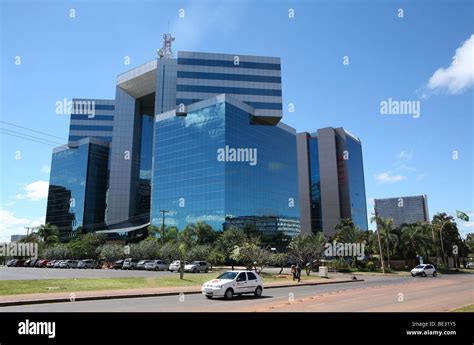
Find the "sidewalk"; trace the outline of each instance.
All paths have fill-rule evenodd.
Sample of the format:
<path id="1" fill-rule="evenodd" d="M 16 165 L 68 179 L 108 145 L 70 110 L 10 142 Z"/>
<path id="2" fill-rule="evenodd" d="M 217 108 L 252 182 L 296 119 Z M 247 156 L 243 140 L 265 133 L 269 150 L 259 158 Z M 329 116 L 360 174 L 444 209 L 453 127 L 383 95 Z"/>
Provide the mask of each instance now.
<path id="1" fill-rule="evenodd" d="M 180 295 L 180 293 L 189 294 L 201 294 L 201 286 L 188 286 L 186 287 L 175 287 L 153 288 L 111 290 L 69 292 L 60 292 L 25 294 L 9 295 L 0 296 L 0 307 L 13 306 L 31 304 L 38 304 L 64 302 L 84 301 L 97 300 L 127 298 L 152 297 Z M 280 288 L 298 286 L 303 286 L 344 283 L 351 283 L 365 281 L 362 279 L 353 280 L 345 278 L 336 278 L 327 280 L 320 279 L 300 282 L 294 282 L 290 280 L 286 282 L 275 282 L 265 283 L 264 289 Z"/>

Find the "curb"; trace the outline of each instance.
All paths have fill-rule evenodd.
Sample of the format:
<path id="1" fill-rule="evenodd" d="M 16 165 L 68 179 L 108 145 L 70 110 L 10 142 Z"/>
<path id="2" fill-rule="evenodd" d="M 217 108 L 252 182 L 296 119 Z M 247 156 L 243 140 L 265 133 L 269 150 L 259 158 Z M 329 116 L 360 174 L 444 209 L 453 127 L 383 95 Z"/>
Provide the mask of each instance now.
<path id="1" fill-rule="evenodd" d="M 0 307 L 70 302 L 72 303 L 81 301 L 108 300 L 108 299 L 129 299 L 130 298 L 162 297 L 162 296 L 175 296 L 181 293 L 180 291 L 175 292 L 152 292 L 152 293 L 140 293 L 140 294 L 120 294 L 120 295 L 84 296 L 84 297 L 74 297 L 74 302 L 71 301 L 69 297 L 49 298 L 50 299 L 20 300 L 20 301 L 5 301 L 5 302 L 0 302 Z M 331 281 L 322 283 L 323 282 L 299 283 L 299 284 L 283 284 L 284 285 L 268 286 L 263 289 L 275 289 L 275 288 L 300 287 L 300 286 L 332 285 L 333 284 L 362 282 L 365 279 Z M 201 294 L 201 290 L 192 290 L 187 292 L 182 292 L 185 294 Z"/>

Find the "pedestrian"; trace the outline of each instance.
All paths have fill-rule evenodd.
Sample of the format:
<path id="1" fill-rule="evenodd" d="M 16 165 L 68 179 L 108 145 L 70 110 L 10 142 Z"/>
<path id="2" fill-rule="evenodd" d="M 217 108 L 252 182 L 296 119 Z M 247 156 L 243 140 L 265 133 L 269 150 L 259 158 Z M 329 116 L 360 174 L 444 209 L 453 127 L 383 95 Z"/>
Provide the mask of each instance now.
<path id="1" fill-rule="evenodd" d="M 293 279 L 293 281 L 295 281 L 297 276 L 296 266 L 293 263 L 291 266 L 291 271 Z"/>
<path id="2" fill-rule="evenodd" d="M 298 263 L 296 267 L 297 275 L 297 279 L 299 283 L 301 279 L 301 272 L 302 270 L 300 264 Z"/>

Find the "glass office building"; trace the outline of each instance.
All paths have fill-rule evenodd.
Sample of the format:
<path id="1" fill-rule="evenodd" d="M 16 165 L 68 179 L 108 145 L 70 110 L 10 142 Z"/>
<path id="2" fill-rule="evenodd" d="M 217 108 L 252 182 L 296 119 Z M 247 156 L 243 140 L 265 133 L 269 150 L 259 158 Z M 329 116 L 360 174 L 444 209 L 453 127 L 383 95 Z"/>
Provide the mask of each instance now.
<path id="1" fill-rule="evenodd" d="M 362 146 L 360 140 L 342 128 L 329 128 L 321 128 L 315 133 L 299 133 L 297 138 L 300 205 L 301 230 L 303 233 L 322 232 L 331 237 L 335 234 L 335 227 L 344 218 L 351 218 L 355 225 L 363 230 L 368 230 L 365 188 L 362 153 Z"/>
<path id="2" fill-rule="evenodd" d="M 224 229 L 226 222 L 239 227 L 248 223 L 255 224 L 266 224 L 264 231 L 268 233 L 284 232 L 293 235 L 299 232 L 299 216 L 296 159 L 296 139 L 294 130 L 283 124 L 275 125 L 261 125 L 252 121 L 253 108 L 227 95 L 220 95 L 189 106 L 187 113 L 178 115 L 173 111 L 159 115 L 155 124 L 154 160 L 152 198 L 152 223 L 160 226 L 162 219 L 161 210 L 166 210 L 165 224 L 183 229 L 189 223 L 204 221 L 217 230 Z M 267 222 L 272 216 L 280 221 Z M 291 221 L 296 222 L 296 227 Z"/>
<path id="3" fill-rule="evenodd" d="M 399 197 L 380 199 L 374 199 L 374 204 L 375 214 L 379 217 L 386 219 L 392 218 L 394 227 L 400 227 L 405 224 L 413 224 L 419 222 L 429 222 L 429 217 L 427 199 L 427 195 L 420 195 L 416 196 Z"/>
<path id="4" fill-rule="evenodd" d="M 79 233 L 93 232 L 104 227 L 104 222 L 108 158 L 108 143 L 91 138 L 86 138 L 78 141 L 76 146 L 64 146 L 55 149 L 53 153 L 47 207 L 46 222 L 59 227 L 61 238 L 74 237 Z"/>
<path id="5" fill-rule="evenodd" d="M 328 227 L 327 221 L 349 214 L 364 229 L 365 199 L 361 151 L 357 152 L 358 141 L 349 138 L 341 144 L 338 138 L 347 134 L 332 134 L 332 140 L 322 139 L 322 132 L 304 139 L 305 161 L 300 160 L 300 138 L 293 129 L 281 122 L 283 108 L 280 58 L 233 54 L 223 54 L 180 51 L 175 59 L 171 52 L 162 53 L 158 58 L 140 65 L 117 76 L 114 99 L 74 99 L 69 134 L 68 146 L 54 149 L 46 221 L 59 226 L 64 236 L 73 236 L 79 232 L 100 231 L 131 238 L 144 235 L 149 224 L 160 226 L 165 212 L 165 223 L 183 229 L 187 224 L 202 221 L 209 223 L 216 231 L 231 226 L 242 228 L 250 223 L 266 234 L 283 233 L 292 237 L 304 230 L 317 231 Z M 337 160 L 346 144 L 355 159 L 343 164 Z M 338 213 L 334 213 L 329 205 L 337 205 Z"/>

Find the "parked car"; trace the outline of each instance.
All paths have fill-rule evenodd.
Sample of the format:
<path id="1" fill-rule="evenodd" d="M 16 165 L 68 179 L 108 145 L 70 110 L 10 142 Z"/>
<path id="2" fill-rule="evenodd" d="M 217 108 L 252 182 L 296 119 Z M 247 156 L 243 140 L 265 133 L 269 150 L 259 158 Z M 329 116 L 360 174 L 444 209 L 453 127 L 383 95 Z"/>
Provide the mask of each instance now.
<path id="1" fill-rule="evenodd" d="M 164 271 L 168 269 L 169 265 L 166 261 L 160 260 L 151 260 L 145 264 L 145 269 L 147 270 Z"/>
<path id="2" fill-rule="evenodd" d="M 51 268 L 55 266 L 53 265 L 55 264 L 57 260 L 50 260 L 46 265 L 47 268 Z"/>
<path id="3" fill-rule="evenodd" d="M 25 260 L 15 259 L 13 263 L 12 262 L 11 267 L 24 267 Z"/>
<path id="4" fill-rule="evenodd" d="M 218 276 L 216 279 L 206 282 L 202 286 L 201 291 L 207 298 L 218 297 L 223 297 L 226 299 L 230 299 L 235 295 L 239 295 L 253 293 L 256 297 L 260 297 L 262 295 L 264 286 L 262 278 L 254 271 L 228 271 Z"/>
<path id="5" fill-rule="evenodd" d="M 68 269 L 73 268 L 77 268 L 78 264 L 79 263 L 75 260 L 65 260 L 61 262 L 59 266 L 61 268 L 66 268 Z"/>
<path id="6" fill-rule="evenodd" d="M 91 259 L 88 259 L 84 260 L 80 260 L 77 265 L 77 268 L 87 269 L 88 268 L 100 268 L 100 264 L 96 261 Z"/>
<path id="7" fill-rule="evenodd" d="M 473 268 L 474 268 L 474 262 L 470 262 L 466 264 L 466 268 L 470 269 Z"/>
<path id="8" fill-rule="evenodd" d="M 60 264 L 65 261 L 63 260 L 56 260 L 53 266 L 53 268 L 60 268 Z"/>
<path id="9" fill-rule="evenodd" d="M 9 267 L 13 267 L 15 266 L 17 261 L 19 260 L 16 259 L 11 259 L 7 261 L 6 266 Z"/>
<path id="10" fill-rule="evenodd" d="M 140 270 L 144 270 L 145 269 L 145 265 L 153 260 L 140 260 L 139 262 L 138 260 L 137 266 L 136 268 Z"/>
<path id="11" fill-rule="evenodd" d="M 187 272 L 198 273 L 203 272 L 208 273 L 209 269 L 209 264 L 205 261 L 194 261 L 189 264 L 186 264 L 185 267 L 185 271 Z"/>
<path id="12" fill-rule="evenodd" d="M 28 260 L 24 261 L 23 267 L 29 267 L 29 265 L 31 261 L 31 259 L 26 259 Z"/>
<path id="13" fill-rule="evenodd" d="M 174 272 L 174 271 L 178 272 L 180 268 L 180 260 L 174 260 L 169 266 L 169 271 Z M 185 261 L 185 265 L 189 264 L 189 262 Z"/>
<path id="14" fill-rule="evenodd" d="M 37 262 L 40 260 L 38 259 L 31 259 L 28 266 L 31 267 L 35 267 Z"/>
<path id="15" fill-rule="evenodd" d="M 43 268 L 46 267 L 49 261 L 45 259 L 41 259 L 36 262 L 35 267 Z"/>
<path id="16" fill-rule="evenodd" d="M 114 268 L 112 269 L 122 269 L 124 261 L 125 260 L 119 260 L 115 261 L 112 267 Z"/>
<path id="17" fill-rule="evenodd" d="M 122 269 L 127 270 L 127 269 L 132 270 L 137 268 L 137 265 L 139 260 L 137 259 L 127 258 L 129 259 L 125 259 L 123 263 Z"/>
<path id="18" fill-rule="evenodd" d="M 418 275 L 425 277 L 428 275 L 433 275 L 433 277 L 436 277 L 437 274 L 436 269 L 433 265 L 429 264 L 422 264 L 415 267 L 415 268 L 411 270 L 411 274 L 413 278 L 414 277 Z"/>

